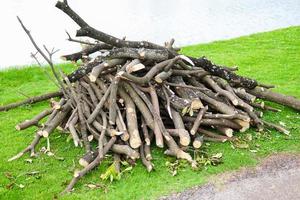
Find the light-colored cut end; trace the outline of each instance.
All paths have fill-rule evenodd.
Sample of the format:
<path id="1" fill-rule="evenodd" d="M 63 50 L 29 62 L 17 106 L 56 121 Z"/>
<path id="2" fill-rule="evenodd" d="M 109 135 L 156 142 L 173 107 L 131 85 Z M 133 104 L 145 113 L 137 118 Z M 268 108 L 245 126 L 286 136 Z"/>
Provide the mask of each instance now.
<path id="1" fill-rule="evenodd" d="M 141 51 L 143 52 L 139 52 L 140 58 L 143 59 L 145 58 L 145 53 L 146 55 L 145 51 Z"/>
<path id="2" fill-rule="evenodd" d="M 96 82 L 97 78 L 97 77 L 92 74 L 91 75 L 90 73 L 89 78 L 91 82 Z"/>
<path id="3" fill-rule="evenodd" d="M 59 103 L 55 102 L 53 106 L 53 109 L 57 110 L 61 109 L 61 105 Z"/>
<path id="4" fill-rule="evenodd" d="M 111 136 L 119 136 L 125 133 L 121 131 L 112 130 L 111 132 Z"/>
<path id="5" fill-rule="evenodd" d="M 240 132 L 244 132 L 250 128 L 250 123 L 246 121 L 237 119 L 233 120 L 242 127 L 240 130 Z"/>
<path id="6" fill-rule="evenodd" d="M 131 147 L 134 149 L 139 148 L 141 145 L 141 141 L 140 140 L 132 139 L 129 141 Z"/>
<path id="7" fill-rule="evenodd" d="M 152 164 L 151 164 L 147 166 L 147 171 L 150 172 L 151 172 L 153 168 Z"/>
<path id="8" fill-rule="evenodd" d="M 170 150 L 168 149 L 164 151 L 164 154 L 170 156 L 176 156 L 175 153 L 174 153 Z"/>
<path id="9" fill-rule="evenodd" d="M 190 162 L 194 161 L 193 160 L 190 154 L 187 153 L 181 150 L 180 149 L 177 153 L 176 157 L 180 159 L 184 159 Z"/>
<path id="10" fill-rule="evenodd" d="M 163 148 L 164 146 L 163 141 L 161 140 L 156 140 L 156 146 L 160 148 Z"/>
<path id="11" fill-rule="evenodd" d="M 190 134 L 193 135 L 197 134 L 196 133 L 196 131 L 192 130 L 190 130 Z"/>
<path id="12" fill-rule="evenodd" d="M 184 55 L 179 55 L 178 57 L 182 59 L 183 60 L 184 60 L 190 64 L 190 65 L 195 66 L 195 65 L 191 59 Z"/>
<path id="13" fill-rule="evenodd" d="M 20 131 L 21 129 L 22 128 L 18 125 L 15 126 L 16 130 Z"/>
<path id="14" fill-rule="evenodd" d="M 82 158 L 79 160 L 79 164 L 84 167 L 88 166 L 89 163 L 85 160 Z"/>
<path id="15" fill-rule="evenodd" d="M 225 135 L 230 138 L 233 137 L 233 129 L 227 128 L 225 131 Z"/>
<path id="16" fill-rule="evenodd" d="M 198 163 L 194 160 L 191 161 L 191 166 L 193 169 L 197 169 L 198 168 L 197 164 Z"/>
<path id="17" fill-rule="evenodd" d="M 197 149 L 199 149 L 202 145 L 203 144 L 199 141 L 194 141 L 193 143 L 193 147 Z"/>
<path id="18" fill-rule="evenodd" d="M 284 130 L 283 133 L 287 135 L 290 135 L 290 131 L 286 130 Z"/>
<path id="19" fill-rule="evenodd" d="M 78 141 L 73 139 L 74 145 L 76 147 L 78 147 L 79 143 Z"/>
<path id="20" fill-rule="evenodd" d="M 146 145 L 150 146 L 148 145 L 150 145 L 150 140 L 151 139 L 147 138 L 145 140 Z"/>
<path id="21" fill-rule="evenodd" d="M 42 131 L 42 136 L 46 138 L 49 137 L 49 133 L 46 131 Z"/>
<path id="22" fill-rule="evenodd" d="M 164 81 L 159 77 L 157 76 L 154 78 L 157 83 L 162 83 Z"/>
<path id="23" fill-rule="evenodd" d="M 61 56 L 60 59 L 64 61 L 66 61 L 66 57 L 65 56 Z"/>
<path id="24" fill-rule="evenodd" d="M 36 133 L 40 136 L 43 136 L 42 132 L 44 131 L 41 130 Z"/>
<path id="25" fill-rule="evenodd" d="M 136 159 L 140 158 L 140 156 L 139 152 L 135 151 L 134 150 L 130 157 L 132 160 L 136 160 Z"/>
<path id="26" fill-rule="evenodd" d="M 93 135 L 89 135 L 88 138 L 89 143 L 90 142 L 94 139 Z"/>
<path id="27" fill-rule="evenodd" d="M 239 100 L 236 99 L 232 100 L 233 105 L 236 105 L 234 106 L 238 105 L 238 101 Z"/>
<path id="28" fill-rule="evenodd" d="M 151 161 L 152 159 L 152 158 L 151 154 L 148 154 L 145 156 L 148 161 Z"/>
<path id="29" fill-rule="evenodd" d="M 24 154 L 22 152 L 18 154 L 9 159 L 8 158 L 8 162 L 10 162 L 19 158 Z"/>
<path id="30" fill-rule="evenodd" d="M 126 66 L 126 72 L 129 73 L 135 72 L 145 68 L 145 66 L 141 63 L 131 66 L 129 64 L 127 68 Z"/>
<path id="31" fill-rule="evenodd" d="M 200 100 L 196 99 L 192 101 L 191 105 L 191 109 L 196 110 L 201 109 L 199 108 L 204 108 L 204 106 Z"/>
<path id="32" fill-rule="evenodd" d="M 80 175 L 78 170 L 77 169 L 74 173 L 74 177 L 79 177 Z"/>
<path id="33" fill-rule="evenodd" d="M 180 137 L 180 144 L 184 146 L 188 146 L 190 142 L 190 139 L 186 137 Z"/>
<path id="34" fill-rule="evenodd" d="M 130 136 L 129 135 L 128 133 L 125 133 L 121 135 L 121 139 L 124 141 L 128 141 Z"/>

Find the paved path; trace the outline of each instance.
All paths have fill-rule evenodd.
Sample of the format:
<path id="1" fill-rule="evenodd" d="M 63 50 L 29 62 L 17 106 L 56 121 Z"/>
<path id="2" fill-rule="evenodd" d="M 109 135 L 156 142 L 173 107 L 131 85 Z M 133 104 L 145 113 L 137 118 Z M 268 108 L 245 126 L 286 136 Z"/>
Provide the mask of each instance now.
<path id="1" fill-rule="evenodd" d="M 190 189 L 180 193 L 161 198 L 161 200 L 229 200 L 300 200 L 300 156 L 294 155 L 281 154 L 272 156 L 263 161 L 262 164 L 255 168 L 245 169 L 232 173 L 226 173 L 216 177 L 209 183 L 203 186 Z"/>

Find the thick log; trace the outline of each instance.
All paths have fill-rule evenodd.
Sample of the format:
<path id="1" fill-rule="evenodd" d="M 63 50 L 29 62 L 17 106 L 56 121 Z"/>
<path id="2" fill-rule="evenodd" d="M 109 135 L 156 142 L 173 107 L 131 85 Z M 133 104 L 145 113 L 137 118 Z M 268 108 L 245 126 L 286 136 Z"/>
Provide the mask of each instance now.
<path id="1" fill-rule="evenodd" d="M 216 129 L 224 135 L 230 138 L 233 137 L 233 129 L 227 127 L 219 126 L 215 126 Z"/>
<path id="2" fill-rule="evenodd" d="M 238 101 L 236 97 L 232 93 L 221 88 L 211 77 L 207 76 L 205 76 L 202 80 L 207 84 L 216 92 L 222 96 L 223 96 L 229 99 L 234 106 L 238 105 Z"/>
<path id="3" fill-rule="evenodd" d="M 116 48 L 108 51 L 108 55 L 105 57 L 112 58 L 125 58 L 145 60 L 151 60 L 157 62 L 158 62 L 169 59 L 168 58 L 168 51 L 166 50 L 158 49 L 154 49 L 136 48 Z"/>
<path id="4" fill-rule="evenodd" d="M 154 78 L 155 81 L 160 84 L 164 82 L 163 81 L 167 80 L 172 74 L 172 73 L 173 72 L 171 68 L 169 71 L 163 71 L 156 75 Z"/>
<path id="5" fill-rule="evenodd" d="M 177 133 L 178 131 L 178 136 L 180 137 L 180 144 L 184 146 L 188 146 L 190 143 L 191 139 L 189 133 L 185 128 L 184 122 L 183 122 L 182 118 L 178 112 L 173 109 L 171 109 L 172 118 L 175 128 L 177 131 L 174 131 Z"/>
<path id="6" fill-rule="evenodd" d="M 127 145 L 113 144 L 111 148 L 111 151 L 117 154 L 120 154 L 125 155 L 134 160 L 139 158 L 140 156 L 139 152 L 138 152 L 135 150 L 134 150 Z M 79 164 L 84 167 L 86 167 L 87 166 L 96 159 L 99 155 L 99 149 L 98 151 L 92 150 L 94 151 L 87 152 L 81 159 L 80 157 Z M 105 147 L 104 145 L 103 152 L 104 154 L 105 152 Z"/>
<path id="7" fill-rule="evenodd" d="M 68 101 L 63 107 L 50 122 L 49 119 L 45 124 L 42 130 L 38 131 L 38 135 L 39 134 L 44 137 L 49 137 L 49 134 L 53 132 L 55 128 L 59 126 L 63 120 L 71 110 L 71 105 Z"/>
<path id="8" fill-rule="evenodd" d="M 32 104 L 47 100 L 56 97 L 60 97 L 64 94 L 60 91 L 56 91 L 58 92 L 53 92 L 45 94 L 39 96 L 31 97 L 25 100 L 19 102 L 8 104 L 9 105 L 0 106 L 0 112 L 3 111 L 7 111 L 14 108 L 24 105 L 28 104 Z"/>
<path id="9" fill-rule="evenodd" d="M 256 96 L 253 95 L 249 93 L 248 94 L 244 88 L 235 88 L 234 91 L 239 97 L 247 101 L 247 102 L 251 102 L 252 103 L 256 100 Z"/>
<path id="10" fill-rule="evenodd" d="M 95 61 L 87 63 L 80 67 L 76 70 L 71 73 L 72 74 L 67 75 L 68 78 L 71 83 L 76 82 L 78 80 L 79 80 L 87 74 L 91 72 L 93 68 L 99 65 L 104 61 L 102 60 L 95 60 Z"/>
<path id="11" fill-rule="evenodd" d="M 207 126 L 218 126 L 216 125 L 222 126 L 229 127 L 233 129 L 238 130 L 242 129 L 242 126 L 230 120 L 224 119 L 205 119 L 205 118 L 201 120 L 201 124 Z M 197 119 L 194 117 L 192 117 L 184 116 L 183 119 L 184 121 L 189 122 L 193 122 Z"/>
<path id="12" fill-rule="evenodd" d="M 92 27 L 89 26 L 77 13 L 70 8 L 66 1 L 61 2 L 61 1 L 56 2 L 56 7 L 61 10 L 65 13 L 81 27 L 81 29 L 77 31 L 76 37 L 77 36 L 88 36 L 95 39 L 103 42 L 116 47 L 122 47 L 139 48 L 160 49 L 165 49 L 164 47 L 145 41 L 125 41 L 97 30 Z"/>
<path id="13" fill-rule="evenodd" d="M 201 67 L 205 70 L 209 72 L 211 74 L 222 78 L 226 80 L 236 87 L 242 86 L 241 87 L 252 89 L 254 88 L 258 85 L 257 81 L 249 78 L 240 76 L 229 70 L 220 66 L 218 66 L 214 64 L 209 60 L 204 57 L 198 59 L 190 57 L 189 58 L 194 62 L 195 66 Z"/>
<path id="14" fill-rule="evenodd" d="M 38 126 L 39 121 L 45 117 L 53 112 L 53 109 L 48 109 L 46 110 L 45 110 L 40 113 L 33 118 L 29 120 L 25 120 L 25 121 L 15 126 L 16 130 L 22 130 L 32 126 Z"/>
<path id="15" fill-rule="evenodd" d="M 157 146 L 162 148 L 164 146 L 163 141 L 163 137 L 161 131 L 159 127 L 158 120 L 160 120 L 155 118 L 154 129 L 153 133 L 154 132 L 156 144 Z M 152 104 L 153 104 L 153 108 L 155 112 L 156 112 L 158 116 L 160 116 L 160 112 L 159 103 L 158 97 L 154 87 L 151 86 L 149 90 L 150 95 Z M 147 154 L 146 157 L 147 159 Z"/>
<path id="16" fill-rule="evenodd" d="M 141 120 L 142 124 L 143 125 L 141 125 L 144 138 L 144 148 L 145 158 L 150 161 L 151 159 L 152 161 L 151 148 L 150 150 L 151 141 L 147 127 L 143 118 Z"/>
<path id="17" fill-rule="evenodd" d="M 145 153 L 144 145 L 141 145 L 140 147 L 140 151 L 141 159 L 143 164 L 146 168 L 148 172 L 151 172 L 154 166 L 150 161 L 146 158 Z"/>
<path id="18" fill-rule="evenodd" d="M 288 106 L 296 110 L 300 111 L 300 100 L 296 99 L 295 97 L 289 96 L 284 95 L 279 93 L 273 92 L 264 88 L 260 87 L 258 87 L 251 90 L 247 90 L 250 94 L 254 95 L 259 98 L 267 100 L 278 103 L 283 105 Z"/>
<path id="19" fill-rule="evenodd" d="M 214 132 L 206 130 L 207 129 L 200 128 L 199 127 L 198 132 L 208 137 L 219 139 L 223 142 L 230 140 L 231 140 L 233 139 L 222 135 L 220 135 Z"/>
<path id="20" fill-rule="evenodd" d="M 276 124 L 275 124 L 265 121 L 262 122 L 267 126 L 271 128 L 273 128 L 280 132 L 286 134 L 284 135 L 289 135 L 290 133 L 290 131 L 281 126 L 280 126 Z"/>
<path id="21" fill-rule="evenodd" d="M 73 141 L 76 148 L 80 143 L 80 146 L 82 146 L 82 144 L 79 138 L 77 131 L 75 127 L 75 123 L 76 124 L 78 120 L 78 116 L 77 113 L 70 122 L 68 126 L 68 128 L 70 132 L 73 139 Z"/>
<path id="22" fill-rule="evenodd" d="M 94 53 L 100 50 L 108 50 L 113 48 L 112 46 L 104 43 L 97 43 L 99 44 L 91 45 L 78 52 L 72 54 L 60 56 L 64 60 L 73 61 L 75 62 L 84 57 Z"/>
<path id="23" fill-rule="evenodd" d="M 188 107 L 190 107 L 192 102 L 190 99 L 185 99 L 177 96 L 173 91 L 168 88 L 164 87 L 157 87 L 156 91 L 158 96 L 162 99 L 167 102 L 167 106 L 169 104 L 175 109 L 178 111 L 180 111 L 185 108 Z"/>
<path id="24" fill-rule="evenodd" d="M 112 147 L 112 151 L 115 153 L 122 154 L 126 155 L 133 160 L 138 159 L 140 156 L 140 154 L 136 151 L 131 148 L 127 145 L 114 144 Z"/>
<path id="25" fill-rule="evenodd" d="M 154 76 L 160 72 L 171 63 L 171 64 L 179 60 L 179 57 L 175 57 L 175 58 L 163 61 L 159 63 L 154 66 L 142 77 L 138 77 L 128 73 L 123 73 L 122 76 L 127 79 L 138 84 L 142 84 L 141 85 L 148 83 Z"/>
<path id="26" fill-rule="evenodd" d="M 131 147 L 135 149 L 139 147 L 142 143 L 139 133 L 137 121 L 136 108 L 134 103 L 131 98 L 123 89 L 124 88 L 119 88 L 118 91 L 118 93 L 123 100 L 124 100 L 126 109 L 126 116 L 128 132 L 130 136 L 129 139 L 129 143 Z"/>
<path id="27" fill-rule="evenodd" d="M 196 118 L 192 127 L 190 131 L 191 135 L 195 135 L 196 131 L 197 131 L 201 123 L 201 121 L 203 117 L 203 116 L 208 109 L 208 106 L 203 107 L 205 108 L 201 108 Z"/>
<path id="28" fill-rule="evenodd" d="M 111 85 L 110 85 L 103 96 L 99 103 L 97 105 L 92 113 L 87 120 L 87 121 L 89 124 L 92 123 L 100 112 L 110 93 L 111 89 Z"/>
<path id="29" fill-rule="evenodd" d="M 96 66 L 92 68 L 91 75 L 90 73 L 89 78 L 91 82 L 95 82 L 98 77 L 102 71 L 104 71 L 106 69 L 113 67 L 117 65 L 120 65 L 125 63 L 125 59 L 121 59 L 117 58 L 115 59 L 107 60 Z"/>
<path id="30" fill-rule="evenodd" d="M 247 110 L 253 111 L 253 107 L 251 106 L 243 100 L 236 95 L 234 90 L 225 80 L 215 77 L 214 76 L 214 81 L 215 79 L 217 83 L 232 95 L 237 101 L 237 106 L 241 107 L 242 109 Z"/>
<path id="31" fill-rule="evenodd" d="M 197 134 L 193 141 L 193 146 L 195 149 L 199 149 L 203 144 L 204 140 L 204 136 L 202 135 Z"/>
<path id="32" fill-rule="evenodd" d="M 153 116 L 150 111 L 150 109 L 146 106 L 145 102 L 131 86 L 131 85 L 125 82 L 122 82 L 122 86 L 123 86 L 125 90 L 130 96 L 139 110 L 141 114 L 144 118 L 147 125 L 147 126 L 153 130 L 154 130 L 154 120 Z M 150 103 L 150 101 L 148 98 L 148 103 Z"/>
<path id="33" fill-rule="evenodd" d="M 205 118 L 214 119 L 237 119 L 242 120 L 248 122 L 250 121 L 250 117 L 245 115 L 243 115 L 239 113 L 231 114 L 233 115 L 227 114 L 219 114 L 205 113 L 203 117 Z"/>
<path id="34" fill-rule="evenodd" d="M 172 136 L 179 137 L 179 143 L 183 146 L 187 147 L 190 143 L 191 139 L 189 133 L 186 129 L 180 128 L 182 129 L 175 128 L 177 129 L 167 129 L 167 130 L 170 134 Z"/>
<path id="35" fill-rule="evenodd" d="M 204 107 L 196 92 L 193 89 L 181 87 L 175 87 L 175 90 L 179 97 L 186 99 L 191 99 L 192 101 L 193 108 L 190 109 L 197 110 Z M 186 85 L 182 77 L 180 76 L 172 76 L 171 79 L 172 82 L 183 86 L 187 86 Z"/>

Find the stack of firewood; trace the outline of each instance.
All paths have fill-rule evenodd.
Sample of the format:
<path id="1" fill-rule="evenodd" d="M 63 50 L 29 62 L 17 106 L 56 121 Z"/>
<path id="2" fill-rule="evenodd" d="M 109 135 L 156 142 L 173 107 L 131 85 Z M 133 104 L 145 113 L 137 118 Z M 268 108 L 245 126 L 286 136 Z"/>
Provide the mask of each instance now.
<path id="1" fill-rule="evenodd" d="M 98 43 L 83 42 L 69 37 L 71 41 L 85 43 L 86 47 L 80 52 L 62 56 L 66 60 L 76 62 L 81 59 L 80 67 L 71 74 L 67 75 L 52 68 L 61 90 L 56 95 L 61 95 L 60 101 L 51 101 L 51 108 L 42 112 L 30 120 L 26 120 L 16 126 L 16 130 L 22 130 L 35 125 L 40 127 L 31 144 L 18 154 L 9 160 L 14 160 L 29 152 L 31 156 L 35 156 L 35 148 L 41 139 L 50 137 L 54 130 L 59 127 L 66 133 L 71 135 L 75 147 L 84 147 L 86 152 L 79 161 L 84 169 L 75 173 L 72 180 L 64 191 L 70 192 L 78 180 L 102 162 L 106 154 L 113 154 L 116 165 L 122 160 L 128 159 L 132 161 L 140 159 L 149 172 L 153 169 L 151 149 L 155 147 L 164 148 L 167 155 L 186 160 L 195 168 L 197 164 L 187 151 L 188 147 L 194 149 L 199 149 L 206 141 L 213 142 L 223 142 L 236 140 L 235 132 L 244 132 L 252 126 L 260 131 L 266 128 L 273 128 L 285 134 L 289 134 L 288 130 L 276 124 L 263 120 L 263 111 L 267 110 L 276 112 L 280 111 L 267 105 L 262 101 L 256 101 L 257 98 L 273 101 L 300 110 L 300 101 L 294 98 L 275 93 L 269 90 L 272 86 L 259 83 L 252 79 L 240 76 L 233 72 L 238 69 L 215 65 L 205 57 L 197 58 L 180 55 L 179 49 L 173 47 L 174 39 L 162 46 L 145 41 L 130 41 L 114 37 L 97 30 L 90 26 L 72 10 L 66 1 L 59 1 L 55 6 L 74 20 L 80 27 L 76 35 L 90 37 Z M 41 54 L 46 57 L 34 42 L 29 32 L 20 20 L 22 26 Z M 41 127 L 38 122 L 47 116 L 47 120 Z M 89 56 L 100 51 L 100 55 L 94 58 Z M 53 66 L 52 60 L 48 58 L 49 65 Z M 92 143 L 97 143 L 97 149 L 93 147 Z"/>

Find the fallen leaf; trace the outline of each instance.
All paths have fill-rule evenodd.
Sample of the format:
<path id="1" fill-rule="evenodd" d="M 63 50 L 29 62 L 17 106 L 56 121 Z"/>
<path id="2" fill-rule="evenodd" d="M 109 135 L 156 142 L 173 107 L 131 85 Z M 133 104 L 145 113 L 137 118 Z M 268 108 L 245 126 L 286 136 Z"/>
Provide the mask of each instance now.
<path id="1" fill-rule="evenodd" d="M 4 174 L 6 178 L 11 179 L 15 179 L 11 173 L 9 172 L 5 172 Z"/>
<path id="2" fill-rule="evenodd" d="M 250 147 L 249 146 L 247 143 L 237 143 L 236 142 L 235 147 L 242 149 L 246 149 Z"/>
<path id="3" fill-rule="evenodd" d="M 33 160 L 31 159 L 25 159 L 26 162 L 31 164 L 32 162 L 33 164 Z"/>
<path id="4" fill-rule="evenodd" d="M 15 182 L 12 182 L 6 185 L 6 189 L 10 190 L 11 189 L 12 189 L 15 184 Z"/>
<path id="5" fill-rule="evenodd" d="M 48 153 L 47 151 L 47 155 L 50 156 L 54 156 L 54 153 L 53 153 L 49 151 Z"/>
<path id="6" fill-rule="evenodd" d="M 172 176 L 176 176 L 177 174 L 177 170 L 175 170 L 172 172 Z"/>
<path id="7" fill-rule="evenodd" d="M 253 139 L 251 134 L 247 133 L 249 134 L 246 134 L 245 139 L 248 141 L 252 141 L 252 139 Z"/>
<path id="8" fill-rule="evenodd" d="M 60 161 L 64 161 L 66 159 L 64 157 L 54 156 L 55 159 Z"/>
<path id="9" fill-rule="evenodd" d="M 219 153 L 212 155 L 212 158 L 218 158 L 218 159 L 222 157 L 224 155 L 222 153 Z"/>
<path id="10" fill-rule="evenodd" d="M 279 124 L 282 126 L 286 127 L 286 124 L 284 122 L 280 121 L 279 120 Z"/>
<path id="11" fill-rule="evenodd" d="M 97 185 L 93 184 L 87 184 L 87 187 L 91 189 L 95 189 L 98 188 Z"/>

